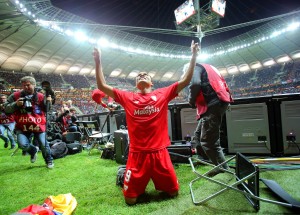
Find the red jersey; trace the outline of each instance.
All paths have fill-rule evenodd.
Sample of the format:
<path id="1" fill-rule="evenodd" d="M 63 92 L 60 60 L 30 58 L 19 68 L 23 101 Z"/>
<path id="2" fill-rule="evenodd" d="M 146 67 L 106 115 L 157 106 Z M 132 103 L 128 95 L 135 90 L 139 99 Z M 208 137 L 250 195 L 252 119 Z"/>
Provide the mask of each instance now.
<path id="1" fill-rule="evenodd" d="M 19 108 L 14 114 L 16 123 L 16 128 L 23 131 L 24 132 L 29 132 L 38 133 L 45 132 L 46 128 L 45 106 L 44 103 L 44 95 L 41 93 L 37 93 L 36 97 L 37 97 L 36 101 L 31 101 L 32 107 L 32 112 L 26 112 L 23 108 Z M 21 91 L 19 91 L 14 93 L 14 99 L 15 101 L 19 99 L 21 95 Z"/>
<path id="2" fill-rule="evenodd" d="M 167 87 L 158 89 L 146 94 L 137 93 L 119 90 L 114 88 L 115 101 L 122 105 L 124 107 L 126 115 L 126 119 L 130 141 L 130 152 L 139 151 L 153 151 L 162 149 L 170 145 L 170 141 L 168 133 L 168 103 L 178 95 L 177 92 L 178 82 L 177 82 Z"/>

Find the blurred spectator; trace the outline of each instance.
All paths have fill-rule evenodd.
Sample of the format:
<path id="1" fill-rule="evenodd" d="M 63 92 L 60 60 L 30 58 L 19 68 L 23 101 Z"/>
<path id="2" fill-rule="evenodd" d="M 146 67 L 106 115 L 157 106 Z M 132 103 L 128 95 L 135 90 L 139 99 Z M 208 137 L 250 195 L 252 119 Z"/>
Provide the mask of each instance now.
<path id="1" fill-rule="evenodd" d="M 10 141 L 11 149 L 13 149 L 16 147 L 16 143 L 13 134 L 15 126 L 15 121 L 13 115 L 14 114 L 6 114 L 4 110 L 4 105 L 7 101 L 7 96 L 1 93 L 0 98 L 0 137 L 4 142 L 4 147 L 7 148 Z M 5 130 L 7 133 L 7 138 L 5 135 Z"/>

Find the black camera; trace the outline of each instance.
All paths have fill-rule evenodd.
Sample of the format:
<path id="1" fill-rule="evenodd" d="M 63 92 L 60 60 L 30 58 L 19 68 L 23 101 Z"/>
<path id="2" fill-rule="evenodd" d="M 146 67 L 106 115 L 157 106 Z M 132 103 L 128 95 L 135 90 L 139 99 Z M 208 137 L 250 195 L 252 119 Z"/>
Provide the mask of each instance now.
<path id="1" fill-rule="evenodd" d="M 19 99 L 23 101 L 23 108 L 28 112 L 32 112 L 32 101 L 33 95 L 26 95 L 26 96 Z"/>
<path id="2" fill-rule="evenodd" d="M 55 97 L 55 92 L 52 90 L 51 85 L 49 81 L 43 81 L 41 84 L 42 88 L 45 92 L 45 96 L 48 97 L 50 95 L 52 99 L 52 106 L 55 102 L 56 96 Z"/>
<path id="3" fill-rule="evenodd" d="M 108 103 L 108 107 L 111 108 L 113 108 L 115 110 L 119 110 L 120 109 L 120 105 L 112 103 Z"/>

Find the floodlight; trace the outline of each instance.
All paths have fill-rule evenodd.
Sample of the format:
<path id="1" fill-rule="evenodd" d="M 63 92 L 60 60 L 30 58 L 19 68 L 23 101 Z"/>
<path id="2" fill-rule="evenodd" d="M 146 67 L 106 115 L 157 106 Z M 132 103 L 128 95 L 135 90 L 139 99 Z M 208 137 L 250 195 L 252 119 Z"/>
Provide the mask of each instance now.
<path id="1" fill-rule="evenodd" d="M 270 66 L 275 64 L 275 61 L 272 59 L 270 59 L 266 61 L 262 64 L 265 66 Z"/>
<path id="2" fill-rule="evenodd" d="M 69 36 L 73 36 L 74 34 L 74 32 L 68 29 L 65 31 L 65 34 Z"/>
<path id="3" fill-rule="evenodd" d="M 112 71 L 110 75 L 110 77 L 115 77 L 119 76 L 122 71 L 121 69 L 116 69 Z"/>
<path id="4" fill-rule="evenodd" d="M 295 30 L 298 28 L 299 28 L 300 24 L 299 22 L 295 22 L 291 23 L 290 25 L 288 25 L 287 29 L 288 31 Z"/>
<path id="5" fill-rule="evenodd" d="M 293 53 L 292 56 L 293 59 L 297 59 L 300 58 L 300 51 Z"/>
<path id="6" fill-rule="evenodd" d="M 86 41 L 88 38 L 85 33 L 81 31 L 79 31 L 75 32 L 75 36 L 74 34 L 75 39 L 79 40 L 80 41 Z"/>
<path id="7" fill-rule="evenodd" d="M 231 68 L 230 66 L 227 70 L 229 75 L 230 74 L 234 74 L 238 73 L 239 70 L 238 69 L 236 66 L 232 66 Z"/>
<path id="8" fill-rule="evenodd" d="M 242 73 L 243 72 L 249 71 L 250 69 L 249 65 L 245 64 L 241 65 L 240 64 L 239 69 Z"/>
<path id="9" fill-rule="evenodd" d="M 287 62 L 291 60 L 289 56 L 286 55 L 286 56 L 279 57 L 277 60 L 278 63 L 282 63 Z"/>
<path id="10" fill-rule="evenodd" d="M 174 74 L 173 72 L 166 72 L 163 76 L 163 78 L 169 78 L 167 79 L 171 78 Z"/>
<path id="11" fill-rule="evenodd" d="M 109 43 L 109 41 L 105 38 L 100 38 L 98 41 L 98 45 L 103 47 L 107 47 Z"/>
<path id="12" fill-rule="evenodd" d="M 129 73 L 128 78 L 134 78 L 138 75 L 139 71 L 140 70 L 133 70 L 133 71 Z"/>
<path id="13" fill-rule="evenodd" d="M 252 63 L 250 67 L 252 68 L 250 69 L 257 69 L 262 67 L 261 63 L 259 62 L 254 62 L 256 63 Z"/>

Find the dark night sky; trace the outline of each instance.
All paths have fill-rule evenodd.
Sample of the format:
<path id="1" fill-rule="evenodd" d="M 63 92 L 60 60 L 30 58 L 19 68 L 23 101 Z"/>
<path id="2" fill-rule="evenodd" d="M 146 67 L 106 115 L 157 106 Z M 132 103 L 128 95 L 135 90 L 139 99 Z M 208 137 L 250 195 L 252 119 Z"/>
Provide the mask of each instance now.
<path id="1" fill-rule="evenodd" d="M 174 10 L 186 0 L 87 0 L 52 0 L 52 4 L 57 7 L 91 20 L 101 24 L 116 25 L 154 28 L 171 29 L 176 29 L 174 22 L 175 18 L 174 14 Z M 220 27 L 222 27 L 251 21 L 287 13 L 297 9 L 300 10 L 300 0 L 227 0 L 225 17 L 220 20 Z M 183 45 L 189 45 L 192 38 L 177 36 L 154 34 L 150 34 L 146 37 L 172 43 Z M 250 28 L 243 28 L 234 32 L 230 31 L 230 32 L 204 37 L 202 44 L 203 47 L 207 46 L 215 42 L 219 42 L 227 38 L 234 36 L 235 33 L 242 33 Z M 206 4 L 210 0 L 199 0 L 201 7 Z"/>

